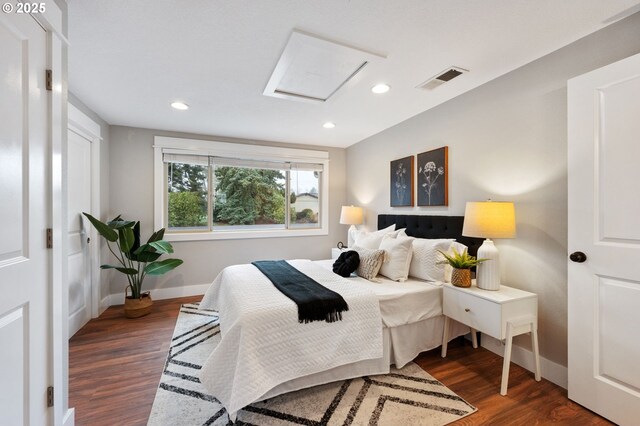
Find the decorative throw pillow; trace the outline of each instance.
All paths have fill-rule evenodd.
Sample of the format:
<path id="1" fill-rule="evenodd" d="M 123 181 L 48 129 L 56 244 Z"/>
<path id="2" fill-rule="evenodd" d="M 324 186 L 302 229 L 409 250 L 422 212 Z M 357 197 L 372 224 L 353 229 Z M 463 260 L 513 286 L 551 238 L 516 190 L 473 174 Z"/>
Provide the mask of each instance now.
<path id="1" fill-rule="evenodd" d="M 413 240 L 413 255 L 411 261 L 409 272 L 410 276 L 424 280 L 430 281 L 443 282 L 445 279 L 445 264 L 438 264 L 443 258 L 439 251 L 448 252 L 452 243 L 456 240 L 452 239 L 425 239 L 417 238 Z"/>
<path id="2" fill-rule="evenodd" d="M 354 251 L 358 252 L 360 262 L 356 271 L 357 275 L 368 280 L 373 280 L 377 275 L 384 260 L 384 250 L 374 250 L 356 246 L 353 247 Z"/>
<path id="3" fill-rule="evenodd" d="M 410 265 L 412 256 L 412 245 L 414 238 L 410 237 L 400 237 L 394 238 L 388 235 L 385 235 L 380 245 L 380 250 L 384 250 L 386 258 L 380 270 L 380 274 L 385 276 L 390 279 L 396 281 L 404 281 L 408 278 Z"/>
<path id="4" fill-rule="evenodd" d="M 449 253 L 453 255 L 453 249 L 455 249 L 458 253 L 462 253 L 464 250 L 468 250 L 467 246 L 456 241 L 455 241 L 453 242 L 452 242 L 449 249 Z M 448 264 L 446 264 L 445 267 L 444 272 L 445 278 L 445 282 L 451 282 L 451 277 L 453 270 L 453 268 Z"/>
<path id="5" fill-rule="evenodd" d="M 358 252 L 352 250 L 342 252 L 333 265 L 333 272 L 343 277 L 348 277 L 359 267 L 360 260 Z"/>
<path id="6" fill-rule="evenodd" d="M 377 250 L 379 247 L 383 237 L 387 234 L 395 232 L 395 224 L 386 228 L 374 232 L 370 232 L 363 230 L 357 232 L 354 236 L 354 245 L 363 248 Z"/>

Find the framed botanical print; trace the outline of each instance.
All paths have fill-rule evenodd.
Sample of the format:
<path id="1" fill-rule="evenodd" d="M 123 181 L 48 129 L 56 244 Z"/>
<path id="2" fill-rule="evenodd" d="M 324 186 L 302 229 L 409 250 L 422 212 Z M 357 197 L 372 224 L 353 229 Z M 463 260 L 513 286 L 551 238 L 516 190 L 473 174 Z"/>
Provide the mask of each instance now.
<path id="1" fill-rule="evenodd" d="M 390 162 L 390 203 L 391 207 L 410 207 L 414 205 L 414 190 L 413 186 L 414 166 L 414 155 L 396 160 Z"/>
<path id="2" fill-rule="evenodd" d="M 417 180 L 418 206 L 448 206 L 448 148 L 447 146 L 422 153 L 417 155 L 417 168 L 418 166 Z"/>

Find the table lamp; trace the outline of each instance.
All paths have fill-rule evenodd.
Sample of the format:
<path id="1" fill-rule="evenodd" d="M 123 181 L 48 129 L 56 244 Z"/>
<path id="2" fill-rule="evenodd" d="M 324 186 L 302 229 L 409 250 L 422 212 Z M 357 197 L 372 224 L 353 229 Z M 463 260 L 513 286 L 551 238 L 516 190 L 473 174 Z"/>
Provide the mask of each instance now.
<path id="1" fill-rule="evenodd" d="M 499 254 L 491 238 L 514 238 L 516 234 L 514 204 L 510 202 L 497 202 L 489 200 L 485 202 L 467 202 L 466 204 L 462 236 L 486 238 L 482 245 L 478 248 L 477 258 L 489 259 L 477 266 L 476 277 L 476 284 L 478 288 L 489 290 L 500 290 L 500 277 Z"/>
<path id="2" fill-rule="evenodd" d="M 349 206 L 342 206 L 340 218 L 340 224 L 351 225 L 348 232 L 348 247 L 352 247 L 354 243 L 354 234 L 357 229 L 355 225 L 359 225 L 363 223 L 363 210 L 361 207 Z"/>

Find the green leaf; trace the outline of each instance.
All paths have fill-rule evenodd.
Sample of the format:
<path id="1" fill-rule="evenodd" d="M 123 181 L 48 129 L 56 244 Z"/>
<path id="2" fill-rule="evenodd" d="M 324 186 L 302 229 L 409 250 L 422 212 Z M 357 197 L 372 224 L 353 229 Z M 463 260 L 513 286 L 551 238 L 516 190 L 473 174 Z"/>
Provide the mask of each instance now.
<path id="1" fill-rule="evenodd" d="M 135 252 L 140 246 L 140 223 L 141 222 L 137 221 L 132 229 L 133 230 L 134 238 L 134 242 L 132 246 L 129 250 L 129 251 L 125 253 L 126 257 L 132 260 L 137 261 L 139 260 L 135 254 Z"/>
<path id="2" fill-rule="evenodd" d="M 139 272 L 135 269 L 131 268 L 126 268 L 112 265 L 108 265 L 104 264 L 106 265 L 101 265 L 100 269 L 114 269 L 118 270 L 118 271 L 128 275 L 135 275 Z"/>
<path id="3" fill-rule="evenodd" d="M 165 260 L 149 263 L 145 268 L 145 273 L 149 275 L 161 275 L 177 267 L 183 263 L 183 261 L 179 259 L 165 259 Z"/>
<path id="4" fill-rule="evenodd" d="M 155 249 L 159 253 L 167 254 L 169 253 L 173 253 L 173 249 L 172 246 L 169 242 L 162 240 L 158 241 L 155 241 L 148 244 Z"/>
<path id="5" fill-rule="evenodd" d="M 162 254 L 157 252 L 155 248 L 148 244 L 142 245 L 133 253 L 137 261 L 146 263 L 148 262 L 152 262 L 158 259 Z"/>
<path id="6" fill-rule="evenodd" d="M 130 228 L 122 228 L 118 230 L 120 246 L 122 252 L 127 253 L 130 251 L 135 241 L 134 231 Z"/>
<path id="7" fill-rule="evenodd" d="M 154 242 L 157 241 L 162 240 L 165 232 L 165 228 L 163 228 L 153 233 L 147 242 L 148 243 Z"/>
<path id="8" fill-rule="evenodd" d="M 143 245 L 142 245 L 136 250 L 134 252 L 135 255 L 138 255 L 145 252 L 155 252 L 155 249 L 150 246 L 149 244 L 145 244 Z"/>
<path id="9" fill-rule="evenodd" d="M 457 252 L 456 248 L 452 248 L 453 254 L 448 254 L 442 251 L 438 250 L 445 260 L 439 261 L 438 264 L 448 264 L 455 268 L 462 269 L 468 269 L 476 266 L 487 259 L 476 259 L 476 257 L 469 255 L 466 249 L 461 253 Z"/>
<path id="10" fill-rule="evenodd" d="M 135 256 L 138 262 L 146 263 L 156 261 L 163 254 L 161 253 L 145 251 Z"/>
<path id="11" fill-rule="evenodd" d="M 83 215 L 88 218 L 99 234 L 109 241 L 114 242 L 118 240 L 118 233 L 107 225 L 86 212 L 83 212 Z"/>
<path id="12" fill-rule="evenodd" d="M 117 229 L 130 228 L 134 226 L 136 222 L 134 221 L 117 220 L 113 220 L 107 223 L 107 225 L 113 229 Z"/>

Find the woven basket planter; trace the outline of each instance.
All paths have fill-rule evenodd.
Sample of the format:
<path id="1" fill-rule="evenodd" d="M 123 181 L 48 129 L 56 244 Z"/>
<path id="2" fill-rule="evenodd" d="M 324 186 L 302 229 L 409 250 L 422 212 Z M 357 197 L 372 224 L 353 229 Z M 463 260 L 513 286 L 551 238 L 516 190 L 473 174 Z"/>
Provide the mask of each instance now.
<path id="1" fill-rule="evenodd" d="M 125 298 L 124 311 L 126 318 L 138 318 L 146 315 L 151 312 L 153 303 L 150 295 L 147 291 L 147 293 L 143 293 L 139 299 L 135 298 L 127 297 Z"/>
<path id="2" fill-rule="evenodd" d="M 471 269 L 461 269 L 453 268 L 451 277 L 451 281 L 452 285 L 460 287 L 471 287 Z"/>

